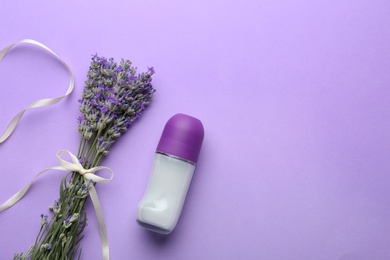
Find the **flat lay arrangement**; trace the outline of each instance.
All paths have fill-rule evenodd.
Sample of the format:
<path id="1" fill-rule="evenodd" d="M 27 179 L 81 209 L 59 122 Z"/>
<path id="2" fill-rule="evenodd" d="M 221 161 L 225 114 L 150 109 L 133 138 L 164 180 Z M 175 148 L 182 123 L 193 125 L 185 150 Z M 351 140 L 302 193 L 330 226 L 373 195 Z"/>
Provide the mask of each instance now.
<path id="1" fill-rule="evenodd" d="M 313 1 L 306 0 L 184 1 L 59 1 L 37 0 L 33 1 L 9 1 L 1 5 L 0 64 L 0 260 L 17 259 L 104 259 L 187 260 L 242 259 L 389 260 L 390 192 L 390 93 L 390 51 L 390 2 L 377 0 Z"/>

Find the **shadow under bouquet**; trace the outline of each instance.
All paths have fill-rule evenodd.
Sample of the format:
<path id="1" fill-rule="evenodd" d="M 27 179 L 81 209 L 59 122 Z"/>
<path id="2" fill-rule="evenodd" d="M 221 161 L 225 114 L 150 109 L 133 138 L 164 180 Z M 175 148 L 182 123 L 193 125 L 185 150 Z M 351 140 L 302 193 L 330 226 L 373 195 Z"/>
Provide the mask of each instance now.
<path id="1" fill-rule="evenodd" d="M 143 110 L 149 105 L 155 91 L 151 83 L 154 70 L 151 66 L 146 72 L 138 73 L 129 60 L 122 60 L 117 64 L 112 58 L 108 59 L 93 55 L 80 101 L 80 110 L 82 114 L 78 119 L 78 130 L 81 135 L 77 157 L 66 151 L 60 151 L 57 156 L 67 152 L 74 162 L 68 167 L 69 173 L 62 179 L 60 186 L 59 199 L 49 208 L 52 213 L 50 218 L 46 215 L 41 215 L 40 229 L 35 242 L 26 253 L 15 254 L 14 259 L 18 260 L 27 259 L 69 259 L 80 258 L 81 254 L 80 243 L 83 237 L 82 233 L 87 223 L 87 216 L 84 207 L 88 197 L 92 199 L 97 215 L 102 245 L 102 251 L 103 259 L 109 259 L 109 253 L 107 237 L 103 216 L 99 214 L 100 206 L 94 187 L 99 180 L 107 180 L 93 174 L 96 170 L 109 168 L 99 166 L 102 160 L 109 151 L 114 142 L 140 117 Z"/>

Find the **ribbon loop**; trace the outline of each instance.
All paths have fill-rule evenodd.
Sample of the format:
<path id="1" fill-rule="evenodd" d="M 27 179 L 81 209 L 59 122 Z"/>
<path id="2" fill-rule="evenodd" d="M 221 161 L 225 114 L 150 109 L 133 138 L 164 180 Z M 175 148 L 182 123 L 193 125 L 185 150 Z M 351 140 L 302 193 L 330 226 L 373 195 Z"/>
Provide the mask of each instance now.
<path id="1" fill-rule="evenodd" d="M 60 164 L 65 170 L 68 170 L 74 172 L 79 172 L 81 175 L 83 171 L 84 169 L 77 159 L 77 157 L 75 156 L 70 152 L 66 150 L 60 150 L 56 155 Z M 66 153 L 69 154 L 73 163 L 66 161 L 61 158 L 61 154 L 62 155 Z"/>
<path id="2" fill-rule="evenodd" d="M 43 44 L 37 41 L 29 39 L 25 39 L 18 42 L 11 44 L 0 50 L 0 61 L 5 57 L 9 50 L 13 48 L 16 44 L 24 43 L 31 44 L 39 47 L 45 50 L 55 56 L 65 67 L 69 73 L 70 79 L 68 88 L 66 93 L 62 96 L 53 98 L 49 98 L 38 100 L 33 102 L 28 106 L 24 109 L 15 115 L 11 121 L 2 135 L 0 135 L 0 143 L 3 143 L 12 133 L 18 124 L 24 113 L 28 110 L 32 108 L 42 107 L 52 105 L 60 101 L 67 96 L 73 91 L 74 85 L 74 76 L 70 68 L 65 61 L 60 58 L 56 53 L 49 48 Z"/>

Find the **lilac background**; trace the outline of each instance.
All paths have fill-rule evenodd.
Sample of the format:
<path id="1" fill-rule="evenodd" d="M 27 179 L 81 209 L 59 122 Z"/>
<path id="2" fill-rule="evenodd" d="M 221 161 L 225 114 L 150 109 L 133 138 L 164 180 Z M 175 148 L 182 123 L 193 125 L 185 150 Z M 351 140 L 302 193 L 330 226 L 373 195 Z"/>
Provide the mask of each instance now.
<path id="1" fill-rule="evenodd" d="M 0 146 L 0 203 L 4 202 L 42 169 L 57 164 L 55 153 L 62 148 L 77 152 L 79 137 L 77 131 L 78 99 L 82 90 L 91 55 L 95 53 L 117 59 L 130 58 L 140 71 L 151 65 L 155 68 L 154 86 L 157 90 L 153 104 L 136 124 L 114 147 L 104 163 L 116 172 L 112 183 L 97 186 L 107 223 L 112 259 L 278 259 L 355 260 L 390 259 L 390 134 L 390 1 L 383 0 L 312 1 L 308 0 L 184 1 L 73 1 L 38 1 L 9 1 L 1 6 L 0 27 L 0 48 L 27 37 L 45 43 L 69 63 L 76 77 L 76 88 L 70 97 L 56 105 L 27 112 L 11 138 Z M 136 206 L 146 187 L 154 151 L 165 122 L 177 112 L 190 114 L 203 120 L 206 133 L 204 145 L 183 213 L 176 230 L 168 237 L 161 237 L 145 230 L 135 224 Z M 53 57 L 37 48 L 28 45 L 14 48 L 0 64 L 0 132 L 4 130 L 14 114 L 36 99 L 64 94 L 68 83 L 67 71 Z M 15 252 L 25 251 L 34 240 L 39 226 L 39 217 L 58 196 L 58 185 L 63 173 L 54 172 L 38 179 L 22 202 L 0 214 L 0 259 L 10 259 Z M 83 259 L 101 259 L 100 244 L 92 207 L 88 204 L 89 222 L 83 243 Z"/>

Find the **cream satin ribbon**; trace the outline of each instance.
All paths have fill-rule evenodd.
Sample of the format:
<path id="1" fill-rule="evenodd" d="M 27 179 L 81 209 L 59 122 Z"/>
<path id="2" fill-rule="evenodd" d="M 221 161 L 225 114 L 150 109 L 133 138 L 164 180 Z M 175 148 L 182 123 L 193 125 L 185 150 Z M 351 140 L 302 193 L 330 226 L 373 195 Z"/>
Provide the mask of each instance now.
<path id="1" fill-rule="evenodd" d="M 42 174 L 50 170 L 54 170 L 67 171 L 77 172 L 83 176 L 85 182 L 92 181 L 98 183 L 106 183 L 111 181 L 113 177 L 113 172 L 110 168 L 102 166 L 95 167 L 88 169 L 84 169 L 75 155 L 73 155 L 70 151 L 66 150 L 61 150 L 56 155 L 60 164 L 61 165 L 47 168 L 40 172 L 24 187 L 14 195 L 8 200 L 0 206 L 0 212 L 1 212 L 13 206 L 25 195 L 29 188 L 35 180 L 37 178 Z M 102 210 L 95 187 L 92 184 L 89 193 L 90 197 L 94 207 L 98 223 L 101 242 L 102 248 L 102 258 L 105 260 L 109 260 L 109 248 L 108 237 L 104 218 Z M 110 174 L 110 178 L 106 179 L 96 175 L 94 173 L 100 170 L 107 170 Z M 73 162 L 68 162 L 60 157 L 64 154 L 68 154 Z"/>
<path id="2" fill-rule="evenodd" d="M 22 40 L 9 45 L 0 51 L 0 61 L 3 59 L 10 49 L 12 49 L 15 45 L 23 43 L 30 44 L 40 47 L 47 51 L 53 55 L 65 66 L 68 71 L 70 75 L 70 80 L 68 89 L 65 95 L 59 97 L 42 99 L 33 102 L 23 110 L 16 114 L 7 127 L 4 133 L 0 137 L 0 143 L 4 142 L 12 133 L 23 115 L 28 109 L 46 106 L 52 105 L 60 101 L 71 93 L 74 87 L 74 77 L 72 72 L 69 66 L 54 52 L 49 48 L 43 44 L 34 40 L 28 39 Z"/>

